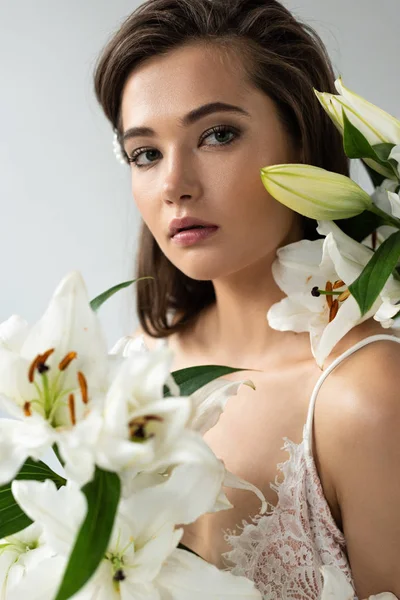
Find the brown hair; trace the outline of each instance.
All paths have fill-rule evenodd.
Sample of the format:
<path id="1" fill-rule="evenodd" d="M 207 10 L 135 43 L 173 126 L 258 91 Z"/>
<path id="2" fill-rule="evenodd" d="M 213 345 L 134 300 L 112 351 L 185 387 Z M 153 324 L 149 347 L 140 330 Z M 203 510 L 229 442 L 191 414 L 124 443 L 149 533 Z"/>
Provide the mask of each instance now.
<path id="1" fill-rule="evenodd" d="M 299 22 L 278 0 L 146 0 L 124 22 L 102 51 L 95 69 L 95 94 L 104 112 L 120 138 L 121 134 L 121 103 L 123 86 L 134 69 L 150 57 L 165 55 L 172 49 L 196 42 L 215 45 L 220 48 L 237 53 L 252 84 L 275 101 L 279 117 L 292 140 L 303 147 L 303 162 L 349 176 L 349 160 L 345 155 L 341 136 L 319 103 L 312 88 L 321 91 L 335 93 L 333 67 L 321 38 L 309 25 Z M 216 301 L 212 281 L 200 281 L 190 278 L 174 266 L 162 252 L 147 226 L 142 223 L 137 261 L 136 277 L 153 276 L 156 280 L 137 283 L 137 311 L 142 330 L 154 337 L 164 337 L 184 328 L 201 310 Z M 312 240 L 321 237 L 316 231 L 316 221 L 303 217 L 304 237 Z M 172 308 L 180 318 L 173 324 L 169 323 L 168 312 Z"/>

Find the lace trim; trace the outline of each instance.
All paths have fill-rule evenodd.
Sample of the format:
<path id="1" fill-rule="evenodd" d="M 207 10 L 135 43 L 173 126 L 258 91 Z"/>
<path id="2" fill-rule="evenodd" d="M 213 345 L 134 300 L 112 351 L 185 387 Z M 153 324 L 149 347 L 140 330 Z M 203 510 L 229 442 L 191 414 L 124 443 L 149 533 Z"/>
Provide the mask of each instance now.
<path id="1" fill-rule="evenodd" d="M 323 565 L 332 565 L 342 569 L 350 584 L 354 585 L 345 551 L 345 540 L 343 534 L 336 525 L 325 497 L 313 457 L 305 451 L 305 440 L 299 445 L 285 437 L 283 449 L 289 452 L 288 460 L 277 465 L 284 478 L 280 483 L 277 476 L 271 487 L 278 493 L 278 502 L 275 508 L 270 504 L 267 513 L 242 521 L 242 526 L 235 526 L 241 531 L 238 535 L 235 530 L 224 530 L 224 538 L 233 549 L 221 555 L 227 569 L 236 575 L 243 575 L 253 580 L 265 600 L 280 600 L 288 598 L 295 600 L 318 600 L 322 591 L 322 578 L 319 568 Z"/>

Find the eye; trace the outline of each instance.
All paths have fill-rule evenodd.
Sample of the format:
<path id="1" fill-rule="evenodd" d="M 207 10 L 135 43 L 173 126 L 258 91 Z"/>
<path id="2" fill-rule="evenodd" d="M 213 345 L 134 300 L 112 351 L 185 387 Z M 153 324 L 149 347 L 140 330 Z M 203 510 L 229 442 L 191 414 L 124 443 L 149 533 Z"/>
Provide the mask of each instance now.
<path id="1" fill-rule="evenodd" d="M 240 137 L 240 133 L 237 129 L 230 126 L 220 125 L 214 127 L 203 134 L 200 140 L 201 142 L 209 137 L 213 135 L 224 138 L 228 135 L 233 135 L 233 138 L 229 139 L 226 141 L 221 141 L 217 144 L 207 144 L 213 146 L 225 146 L 231 143 Z M 129 162 L 134 164 L 138 168 L 144 168 L 150 166 L 154 161 L 150 159 L 150 163 L 144 164 L 139 164 L 138 159 L 142 154 L 147 155 L 151 155 L 151 153 L 156 153 L 160 151 L 152 148 L 139 148 L 132 153 L 129 157 Z M 146 157 L 149 159 L 149 156 Z"/>

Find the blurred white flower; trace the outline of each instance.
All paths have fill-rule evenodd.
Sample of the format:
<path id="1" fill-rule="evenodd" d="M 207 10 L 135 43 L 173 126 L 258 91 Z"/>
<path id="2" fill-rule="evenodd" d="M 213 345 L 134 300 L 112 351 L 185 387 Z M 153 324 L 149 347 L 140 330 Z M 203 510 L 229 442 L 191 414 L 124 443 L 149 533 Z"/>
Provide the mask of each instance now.
<path id="1" fill-rule="evenodd" d="M 0 597 L 5 600 L 20 600 L 28 597 L 33 600 L 40 600 L 53 598 L 59 583 L 59 577 L 66 563 L 61 557 L 56 557 L 51 547 L 47 545 L 43 533 L 43 528 L 38 523 L 34 523 L 16 534 L 0 539 Z"/>
<path id="2" fill-rule="evenodd" d="M 320 568 L 324 581 L 323 591 L 321 596 L 321 600 L 354 600 L 356 597 L 355 592 L 342 571 L 336 567 L 324 565 Z M 396 596 L 389 592 L 385 592 L 377 595 L 370 595 L 367 600 L 397 600 Z"/>
<path id="3" fill-rule="evenodd" d="M 186 551 L 176 549 L 184 530 L 175 528 L 177 524 L 187 522 L 206 511 L 208 499 L 202 485 L 197 491 L 197 503 L 195 509 L 192 504 L 193 492 L 191 487 L 186 487 L 187 470 L 178 468 L 166 482 L 156 483 L 150 479 L 144 482 L 152 485 L 138 486 L 131 496 L 121 500 L 108 549 L 96 572 L 74 597 L 78 600 L 138 600 L 142 599 L 167 600 L 171 598 L 178 600 L 213 598 L 220 600 L 261 599 L 261 595 L 250 581 L 218 569 Z M 72 549 L 74 539 L 84 515 L 86 499 L 77 486 L 65 487 L 62 492 L 68 505 L 68 520 L 65 519 L 65 504 L 59 501 L 60 492 L 52 482 L 14 481 L 13 492 L 22 509 L 35 521 L 41 525 L 47 542 L 54 552 L 63 557 L 68 557 Z M 50 600 L 51 596 L 42 596 L 43 600 Z"/>

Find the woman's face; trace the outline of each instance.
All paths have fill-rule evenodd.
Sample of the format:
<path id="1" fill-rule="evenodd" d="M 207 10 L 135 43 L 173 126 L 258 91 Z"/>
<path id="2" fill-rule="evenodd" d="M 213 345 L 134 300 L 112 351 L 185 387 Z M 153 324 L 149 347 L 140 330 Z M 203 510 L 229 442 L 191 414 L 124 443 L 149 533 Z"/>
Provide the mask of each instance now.
<path id="1" fill-rule="evenodd" d="M 122 101 L 122 124 L 125 135 L 134 127 L 147 127 L 155 130 L 153 135 L 126 136 L 123 147 L 129 156 L 136 155 L 137 164 L 130 163 L 133 196 L 142 217 L 162 251 L 177 268 L 193 279 L 212 280 L 237 272 L 263 259 L 270 260 L 278 247 L 292 241 L 294 231 L 299 232 L 299 215 L 276 201 L 265 189 L 260 178 L 260 168 L 279 163 L 299 162 L 299 156 L 291 149 L 288 137 L 278 119 L 274 103 L 268 96 L 249 85 L 236 59 L 217 50 L 197 44 L 171 51 L 168 55 L 150 59 L 131 73 L 124 87 Z M 195 217 L 219 227 L 208 237 L 190 245 L 182 245 L 170 237 L 169 226 L 172 218 Z M 223 103 L 239 107 L 243 112 L 218 110 L 185 124 L 180 120 L 191 111 L 209 103 Z"/>

